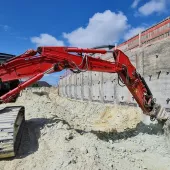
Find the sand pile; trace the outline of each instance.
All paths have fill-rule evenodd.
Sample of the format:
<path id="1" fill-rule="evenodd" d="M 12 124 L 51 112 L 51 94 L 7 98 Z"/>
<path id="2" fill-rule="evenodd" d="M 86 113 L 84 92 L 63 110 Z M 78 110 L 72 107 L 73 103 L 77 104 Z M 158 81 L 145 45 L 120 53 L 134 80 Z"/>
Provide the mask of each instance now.
<path id="1" fill-rule="evenodd" d="M 24 91 L 15 104 L 20 105 L 24 105 L 26 108 L 26 116 L 27 122 L 24 131 L 24 136 L 21 142 L 21 146 L 17 157 L 10 160 L 0 160 L 0 170 L 18 170 L 25 169 L 29 170 L 36 169 L 40 170 L 45 169 L 55 170 L 62 169 L 69 169 L 100 170 L 98 169 L 131 170 L 145 169 L 152 170 L 170 170 L 170 156 L 161 128 L 155 124 L 150 125 L 146 125 L 141 122 L 142 116 L 140 109 L 131 107 L 97 103 L 92 103 L 85 101 L 77 101 L 59 97 L 55 88 L 49 88 L 45 89 Z"/>

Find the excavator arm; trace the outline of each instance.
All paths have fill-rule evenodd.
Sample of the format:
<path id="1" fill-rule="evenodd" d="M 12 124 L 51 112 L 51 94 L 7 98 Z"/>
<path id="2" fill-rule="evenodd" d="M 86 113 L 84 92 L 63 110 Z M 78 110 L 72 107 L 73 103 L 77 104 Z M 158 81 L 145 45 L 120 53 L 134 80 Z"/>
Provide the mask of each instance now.
<path id="1" fill-rule="evenodd" d="M 13 96 L 19 93 L 19 92 L 33 83 L 41 79 L 44 75 L 60 71 L 65 69 L 69 69 L 74 72 L 95 71 L 99 72 L 118 73 L 118 80 L 125 84 L 144 113 L 148 115 L 153 119 L 157 118 L 157 116 L 161 109 L 160 105 L 157 105 L 155 102 L 152 94 L 144 79 L 143 79 L 139 73 L 137 73 L 136 69 L 132 64 L 127 56 L 121 51 L 117 49 L 108 51 L 99 49 L 86 49 L 67 47 L 39 47 L 36 51 L 32 50 L 28 50 L 23 54 L 19 56 L 13 58 L 4 63 L 0 67 L 0 77 L 3 82 L 12 80 L 16 79 L 29 78 L 28 80 L 20 84 L 19 86 L 0 97 L 1 102 L 9 102 Z M 96 54 L 105 54 L 110 52 L 116 62 L 106 61 L 96 57 L 92 57 L 91 55 Z M 161 118 L 159 114 L 159 119 L 167 119 L 167 116 L 162 116 Z"/>

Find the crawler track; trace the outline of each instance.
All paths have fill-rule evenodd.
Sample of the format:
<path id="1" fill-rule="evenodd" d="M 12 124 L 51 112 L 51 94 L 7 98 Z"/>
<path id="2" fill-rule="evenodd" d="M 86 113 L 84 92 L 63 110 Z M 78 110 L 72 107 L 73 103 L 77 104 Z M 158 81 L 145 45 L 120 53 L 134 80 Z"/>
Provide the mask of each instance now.
<path id="1" fill-rule="evenodd" d="M 12 157 L 16 155 L 18 148 L 20 144 L 21 136 L 22 138 L 22 133 L 25 121 L 24 108 L 25 107 L 19 106 L 13 106 L 9 107 L 1 108 L 0 113 L 0 158 L 3 158 Z"/>

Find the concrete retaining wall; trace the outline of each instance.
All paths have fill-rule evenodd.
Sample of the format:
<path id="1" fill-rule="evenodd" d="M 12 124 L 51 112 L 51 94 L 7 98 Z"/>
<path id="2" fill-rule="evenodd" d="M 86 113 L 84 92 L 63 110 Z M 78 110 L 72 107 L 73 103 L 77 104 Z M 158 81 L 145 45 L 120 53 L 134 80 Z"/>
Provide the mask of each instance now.
<path id="1" fill-rule="evenodd" d="M 120 87 L 117 82 L 117 74 L 110 73 L 88 72 L 84 72 L 77 74 L 71 74 L 64 78 L 60 80 L 59 85 L 59 95 L 64 97 L 76 99 L 81 100 L 86 100 L 104 102 L 137 105 L 132 96 L 126 87 Z M 165 108 L 170 108 L 170 48 L 170 40 L 168 39 L 155 44 L 153 44 L 147 47 L 142 47 L 135 50 L 126 52 L 134 66 L 136 67 L 138 72 L 144 77 L 146 81 L 158 103 L 162 104 Z M 101 58 L 104 59 L 113 61 L 113 57 L 107 54 Z"/>
<path id="2" fill-rule="evenodd" d="M 129 56 L 136 56 L 137 60 L 136 64 L 137 64 L 138 71 L 145 79 L 150 89 L 153 94 L 154 98 L 156 98 L 157 102 L 169 110 L 170 106 L 170 101 L 169 103 L 170 97 L 170 37 L 169 39 L 162 41 L 158 42 L 160 43 L 153 44 L 147 47 L 138 49 L 134 51 L 130 51 L 126 53 Z"/>

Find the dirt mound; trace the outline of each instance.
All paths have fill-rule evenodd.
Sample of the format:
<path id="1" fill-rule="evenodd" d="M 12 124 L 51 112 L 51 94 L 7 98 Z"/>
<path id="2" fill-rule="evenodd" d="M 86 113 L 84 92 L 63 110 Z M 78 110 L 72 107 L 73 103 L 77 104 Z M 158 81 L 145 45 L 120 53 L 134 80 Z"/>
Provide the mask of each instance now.
<path id="1" fill-rule="evenodd" d="M 25 169 L 29 170 L 36 169 L 48 169 L 53 170 L 64 169 L 80 169 L 88 170 L 92 169 L 99 170 L 111 169 L 130 170 L 146 169 L 153 170 L 170 170 L 170 155 L 162 133 L 162 129 L 157 124 L 147 125 L 141 122 L 143 117 L 139 108 L 112 105 L 108 104 L 92 103 L 85 101 L 77 101 L 59 97 L 55 88 L 46 88 L 44 89 L 24 91 L 15 104 L 26 106 L 26 118 L 27 122 L 24 130 L 24 134 L 18 154 L 16 158 L 8 160 L 1 160 L 0 165 L 0 170 L 18 170 Z"/>

